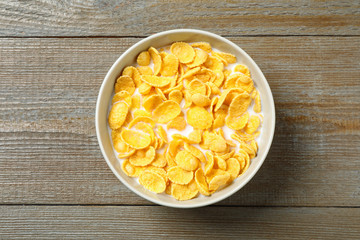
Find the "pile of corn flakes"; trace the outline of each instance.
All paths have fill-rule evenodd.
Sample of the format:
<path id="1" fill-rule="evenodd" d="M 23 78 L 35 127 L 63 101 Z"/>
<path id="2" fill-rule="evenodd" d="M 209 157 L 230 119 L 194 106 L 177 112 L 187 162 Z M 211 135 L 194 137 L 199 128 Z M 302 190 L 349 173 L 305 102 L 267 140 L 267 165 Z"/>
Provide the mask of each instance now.
<path id="1" fill-rule="evenodd" d="M 251 159 L 256 156 L 258 149 L 256 139 L 260 133 L 258 129 L 261 124 L 261 102 L 259 93 L 255 88 L 248 67 L 237 63 L 236 57 L 229 53 L 214 51 L 209 43 L 203 42 L 190 43 L 174 42 L 168 51 L 151 47 L 146 51 L 141 52 L 137 58 L 137 67 L 127 66 L 115 83 L 115 92 L 108 118 L 114 148 L 122 161 L 122 169 L 129 177 L 138 177 L 139 183 L 152 192 L 169 194 L 178 200 L 189 200 L 201 194 L 207 196 L 228 185 L 248 169 Z M 232 140 L 225 138 L 224 129 L 230 130 Z M 180 133 L 190 126 L 191 132 L 186 136 Z M 169 135 L 171 129 L 179 132 Z M 235 65 L 232 69 L 228 69 L 231 64 Z M 253 112 L 249 113 L 251 107 Z"/>

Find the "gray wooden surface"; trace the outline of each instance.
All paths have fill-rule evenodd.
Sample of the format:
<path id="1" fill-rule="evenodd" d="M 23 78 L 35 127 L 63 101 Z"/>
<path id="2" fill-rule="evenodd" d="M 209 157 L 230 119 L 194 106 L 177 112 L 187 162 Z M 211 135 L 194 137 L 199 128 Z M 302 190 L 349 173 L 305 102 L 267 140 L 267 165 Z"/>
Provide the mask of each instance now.
<path id="1" fill-rule="evenodd" d="M 358 1 L 253 1 L 244 2 L 228 1 L 223 3 L 212 1 L 63 1 L 0 1 L 0 234 L 0 238 L 8 239 L 51 238 L 146 238 L 241 239 L 360 239 L 360 14 Z M 130 46 L 148 35 L 171 28 L 195 28 L 208 30 L 228 37 L 252 56 L 266 76 L 274 95 L 277 114 L 276 132 L 271 150 L 264 164 L 253 180 L 236 194 L 214 206 L 190 210 L 173 209 L 157 206 L 135 195 L 117 180 L 106 164 L 100 152 L 95 134 L 94 117 L 97 94 L 103 78 L 114 61 Z"/>

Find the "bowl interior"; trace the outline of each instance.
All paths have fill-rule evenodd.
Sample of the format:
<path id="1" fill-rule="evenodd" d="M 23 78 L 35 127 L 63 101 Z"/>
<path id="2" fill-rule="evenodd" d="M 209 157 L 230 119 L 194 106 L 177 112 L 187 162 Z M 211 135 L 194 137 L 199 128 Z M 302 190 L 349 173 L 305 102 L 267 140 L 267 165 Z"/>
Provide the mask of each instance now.
<path id="1" fill-rule="evenodd" d="M 134 45 L 121 55 L 108 72 L 101 87 L 97 102 L 96 113 L 96 130 L 101 150 L 110 168 L 120 181 L 137 194 L 152 202 L 162 205 L 173 207 L 185 208 L 205 206 L 219 201 L 229 196 L 237 191 L 245 185 L 255 174 L 262 164 L 269 150 L 273 137 L 275 125 L 275 112 L 273 98 L 268 84 L 264 76 L 259 68 L 253 60 L 238 46 L 226 39 L 214 34 L 203 31 L 187 29 L 181 30 L 173 30 L 159 33 L 142 40 Z M 131 178 L 122 172 L 120 164 L 113 152 L 111 141 L 107 128 L 107 115 L 115 81 L 120 74 L 124 67 L 134 64 L 137 56 L 140 52 L 146 50 L 151 46 L 158 48 L 171 44 L 176 41 L 192 42 L 203 41 L 208 42 L 215 48 L 221 51 L 234 54 L 237 58 L 239 63 L 243 63 L 249 67 L 255 86 L 260 93 L 262 102 L 262 112 L 264 116 L 260 137 L 258 141 L 259 148 L 257 157 L 253 158 L 248 170 L 238 178 L 229 186 L 215 193 L 209 197 L 200 197 L 186 201 L 177 201 L 171 196 L 164 194 L 155 194 L 147 190 L 137 183 L 136 178 Z"/>

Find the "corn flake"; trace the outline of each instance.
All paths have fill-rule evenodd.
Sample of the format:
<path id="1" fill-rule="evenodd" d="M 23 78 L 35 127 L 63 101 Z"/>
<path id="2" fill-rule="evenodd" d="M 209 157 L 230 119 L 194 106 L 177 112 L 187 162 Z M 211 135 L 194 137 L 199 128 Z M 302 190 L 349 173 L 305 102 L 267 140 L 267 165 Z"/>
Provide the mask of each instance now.
<path id="1" fill-rule="evenodd" d="M 177 184 L 184 185 L 190 183 L 193 178 L 193 172 L 191 171 L 187 171 L 178 166 L 173 166 L 167 170 L 167 176 L 170 181 Z"/>
<path id="2" fill-rule="evenodd" d="M 180 62 L 185 64 L 188 63 L 192 62 L 195 57 L 195 52 L 193 48 L 187 43 L 183 42 L 176 42 L 172 44 L 170 48 L 171 53 L 175 55 L 179 60 Z"/>
<path id="3" fill-rule="evenodd" d="M 187 151 L 192 155 L 198 159 L 202 162 L 205 163 L 206 161 L 206 159 L 202 151 L 197 148 L 196 147 L 185 142 L 184 147 L 186 151 Z"/>
<path id="4" fill-rule="evenodd" d="M 183 98 L 183 95 L 181 91 L 179 90 L 172 90 L 169 94 L 169 100 L 172 100 L 178 103 L 179 104 L 180 104 Z"/>
<path id="5" fill-rule="evenodd" d="M 175 118 L 181 113 L 181 108 L 178 103 L 171 100 L 167 100 L 169 101 L 166 101 L 157 106 L 153 112 L 153 116 L 154 120 L 158 123 L 166 123 Z"/>
<path id="6" fill-rule="evenodd" d="M 236 63 L 237 59 L 236 58 L 233 54 L 221 52 L 213 52 L 213 54 L 223 60 L 225 60 L 226 64 L 225 65 L 229 64 Z"/>
<path id="7" fill-rule="evenodd" d="M 127 66 L 129 67 L 126 67 L 123 71 L 122 75 L 124 76 L 128 76 L 132 79 L 135 84 L 136 87 L 139 87 L 141 83 L 140 74 L 138 70 L 136 70 L 138 69 L 132 66 Z"/>
<path id="8" fill-rule="evenodd" d="M 229 116 L 225 119 L 225 123 L 228 128 L 235 130 L 240 130 L 244 128 L 248 122 L 249 118 L 249 114 L 247 111 L 246 113 L 242 115 L 242 116 L 238 118 L 234 118 L 230 116 Z"/>
<path id="9" fill-rule="evenodd" d="M 187 125 L 185 120 L 183 116 L 178 116 L 176 117 L 170 121 L 167 125 L 167 129 L 175 129 L 179 131 L 183 131 L 186 127 L 186 125 Z"/>
<path id="10" fill-rule="evenodd" d="M 196 184 L 195 181 L 191 181 L 189 184 L 185 185 L 173 184 L 171 188 L 171 195 L 176 199 L 182 201 L 189 200 L 197 196 L 198 192 L 199 192 Z"/>
<path id="11" fill-rule="evenodd" d="M 160 175 L 154 172 L 150 171 L 145 171 L 141 173 L 139 177 L 139 183 L 149 190 L 156 193 L 161 193 L 165 191 L 166 187 L 166 183 L 163 177 Z"/>
<path id="12" fill-rule="evenodd" d="M 146 111 L 151 112 L 164 101 L 162 99 L 159 95 L 155 94 L 153 95 L 151 95 L 145 99 L 143 103 L 143 107 L 144 107 Z"/>
<path id="13" fill-rule="evenodd" d="M 254 112 L 259 113 L 261 112 L 261 103 L 260 94 L 257 92 L 256 96 L 254 101 L 255 103 L 253 108 Z"/>
<path id="14" fill-rule="evenodd" d="M 232 101 L 229 107 L 229 116 L 233 118 L 236 118 L 240 116 L 246 112 L 251 103 L 251 99 L 249 95 L 250 94 L 245 93 L 237 95 Z"/>
<path id="15" fill-rule="evenodd" d="M 114 95 L 114 96 L 112 100 L 112 104 L 113 104 L 119 101 L 123 101 L 122 100 L 126 102 L 128 106 L 131 106 L 132 101 L 131 96 L 127 91 L 123 90 L 118 92 Z"/>
<path id="16" fill-rule="evenodd" d="M 131 108 L 134 109 L 139 109 L 141 105 L 141 99 L 139 95 L 135 95 L 133 96 L 132 97 L 132 101 Z"/>
<path id="17" fill-rule="evenodd" d="M 117 129 L 121 128 L 121 127 L 125 121 L 129 109 L 128 105 L 124 102 L 119 102 L 115 104 L 114 104 L 110 111 L 108 121 L 109 121 L 109 125 L 111 129 Z"/>
<path id="18" fill-rule="evenodd" d="M 131 147 L 135 149 L 143 149 L 149 146 L 151 142 L 151 136 L 145 133 L 133 130 L 127 129 L 123 129 L 121 133 L 121 139 L 127 144 Z"/>
<path id="19" fill-rule="evenodd" d="M 129 161 L 132 165 L 137 166 L 146 166 L 152 163 L 155 158 L 155 149 L 151 146 L 147 149 L 137 150 L 136 153 L 129 157 Z"/>
<path id="20" fill-rule="evenodd" d="M 192 102 L 196 105 L 200 107 L 206 107 L 210 105 L 211 103 L 211 101 L 209 97 L 201 94 L 200 93 L 196 93 L 191 96 L 191 98 Z"/>
<path id="21" fill-rule="evenodd" d="M 200 143 L 202 140 L 202 132 L 204 132 L 200 129 L 195 129 L 189 134 L 188 138 L 190 138 L 188 139 L 195 143 Z"/>
<path id="22" fill-rule="evenodd" d="M 141 75 L 141 77 L 142 81 L 146 83 L 151 86 L 156 87 L 163 87 L 170 84 L 170 83 L 172 79 L 171 77 L 162 77 L 150 75 Z"/>
<path id="23" fill-rule="evenodd" d="M 166 76 L 167 77 L 172 76 L 176 74 L 178 70 L 179 61 L 178 59 L 175 55 L 171 54 L 167 54 L 163 59 L 161 71 L 160 72 L 162 76 Z"/>
<path id="24" fill-rule="evenodd" d="M 149 52 L 154 64 L 154 74 L 155 76 L 158 75 L 161 69 L 162 65 L 162 59 L 160 55 L 159 54 L 159 53 L 155 48 L 151 47 L 148 49 L 148 53 Z"/>
<path id="25" fill-rule="evenodd" d="M 250 77 L 250 72 L 247 66 L 240 64 L 239 64 L 235 66 L 234 71 L 236 72 L 240 72 L 244 74 L 249 77 Z"/>
<path id="26" fill-rule="evenodd" d="M 197 185 L 198 189 L 200 193 L 206 196 L 208 196 L 212 193 L 210 193 L 208 184 L 206 180 L 205 175 L 202 169 L 200 167 L 195 173 L 195 181 Z"/>
<path id="27" fill-rule="evenodd" d="M 151 118 L 152 116 L 148 111 L 141 109 L 137 109 L 133 112 L 134 118 L 141 117 L 146 117 Z"/>
<path id="28" fill-rule="evenodd" d="M 210 173 L 212 170 L 214 166 L 214 157 L 212 153 L 208 151 L 205 153 L 207 160 L 205 164 L 205 173 L 206 175 L 210 174 Z"/>
<path id="29" fill-rule="evenodd" d="M 249 119 L 249 120 L 245 128 L 246 129 L 244 129 L 247 134 L 253 134 L 258 128 L 260 124 L 260 120 L 258 116 L 254 115 L 252 115 Z"/>
<path id="30" fill-rule="evenodd" d="M 187 64 L 188 67 L 193 68 L 201 65 L 206 61 L 208 57 L 208 53 L 206 51 L 199 49 L 194 49 L 195 51 L 195 56 L 194 60 L 190 63 Z"/>
<path id="31" fill-rule="evenodd" d="M 226 162 L 223 158 L 218 156 L 214 156 L 214 168 L 220 169 L 225 171 L 227 168 L 227 166 Z"/>
<path id="32" fill-rule="evenodd" d="M 153 75 L 153 71 L 151 67 L 147 66 L 139 66 L 138 68 L 137 66 L 138 72 L 139 70 L 140 75 Z"/>
<path id="33" fill-rule="evenodd" d="M 191 107 L 187 112 L 187 120 L 188 124 L 195 128 L 200 129 L 207 129 L 211 127 L 213 121 L 212 114 L 209 113 L 205 108 L 197 106 L 193 107 Z"/>
<path id="34" fill-rule="evenodd" d="M 212 48 L 210 44 L 206 42 L 195 42 L 197 43 L 193 43 L 190 45 L 194 48 L 199 48 L 207 52 L 208 53 L 210 53 L 212 50 Z"/>
<path id="35" fill-rule="evenodd" d="M 150 55 L 148 51 L 144 51 L 140 53 L 137 58 L 137 63 L 141 66 L 148 66 L 150 63 Z"/>
<path id="36" fill-rule="evenodd" d="M 145 83 L 143 83 L 139 86 L 138 90 L 140 94 L 145 95 L 150 93 L 152 89 L 152 86 L 144 82 Z"/>
<path id="37" fill-rule="evenodd" d="M 230 174 L 226 172 L 226 174 L 217 175 L 212 178 L 210 182 L 209 180 L 209 190 L 211 191 L 215 191 L 220 187 L 226 184 L 230 178 Z"/>
<path id="38" fill-rule="evenodd" d="M 196 170 L 199 166 L 199 162 L 198 158 L 194 157 L 192 154 L 185 150 L 182 150 L 178 152 L 175 158 L 175 161 L 179 167 L 183 168 L 183 169 L 188 171 L 192 171 Z"/>
<path id="39" fill-rule="evenodd" d="M 123 171 L 127 176 L 134 177 L 139 177 L 140 175 L 144 170 L 144 168 L 142 167 L 133 166 L 129 161 L 128 159 L 125 159 L 122 164 L 121 167 Z"/>
<path id="40" fill-rule="evenodd" d="M 126 91 L 131 95 L 133 95 L 135 91 L 135 84 L 132 78 L 126 75 L 124 76 L 120 76 L 117 80 L 115 86 L 115 93 L 117 93 L 124 90 L 125 91 Z"/>
<path id="41" fill-rule="evenodd" d="M 162 168 L 166 166 L 167 162 L 165 156 L 162 154 L 156 153 L 156 155 L 154 161 L 150 164 L 156 167 L 158 167 L 163 170 Z M 166 172 L 165 173 L 166 175 Z"/>
<path id="42" fill-rule="evenodd" d="M 237 178 L 240 172 L 241 167 L 239 161 L 237 159 L 233 158 L 229 158 L 226 162 L 227 167 L 226 170 L 230 175 L 230 180 L 232 181 L 236 178 Z"/>

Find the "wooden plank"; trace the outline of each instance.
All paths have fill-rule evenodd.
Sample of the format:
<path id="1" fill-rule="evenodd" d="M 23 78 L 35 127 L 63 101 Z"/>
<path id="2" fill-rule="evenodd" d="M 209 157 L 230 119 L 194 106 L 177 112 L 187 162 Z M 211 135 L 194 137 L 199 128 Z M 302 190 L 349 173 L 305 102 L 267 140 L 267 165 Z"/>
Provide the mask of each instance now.
<path id="1" fill-rule="evenodd" d="M 256 0 L 246 1 L 204 1 L 200 0 L 166 1 L 108 1 L 104 0 L 96 1 L 56 1 L 50 0 L 34 1 L 0 1 L 0 36 L 16 36 L 20 37 L 27 36 L 147 36 L 160 31 L 179 28 L 191 28 L 207 30 L 218 34 L 238 36 L 255 35 L 360 35 L 360 2 L 355 0 L 331 1 L 288 1 L 284 0 L 278 1 L 273 0 L 267 1 Z"/>
<path id="2" fill-rule="evenodd" d="M 91 207 L 73 206 L 0 206 L 0 233 L 2 238 L 15 239 L 50 239 L 69 238 L 73 239 L 96 238 L 136 239 L 240 239 L 354 239 L 358 239 L 360 232 L 359 223 L 360 209 L 344 208 L 254 208 L 232 207 L 215 207 L 195 209 L 175 209 L 160 207 L 126 206 Z"/>
<path id="3" fill-rule="evenodd" d="M 21 204 L 151 204 L 127 190 L 113 175 L 103 159 L 95 137 L 94 116 L 96 99 L 101 82 L 111 65 L 121 53 L 139 39 L 127 38 L 79 38 L 54 38 L 36 39 L 0 39 L 0 112 L 0 203 Z M 360 195 L 358 162 L 360 151 L 360 112 L 359 51 L 360 37 L 242 37 L 231 39 L 249 53 L 261 67 L 271 86 L 276 103 L 277 113 L 276 132 L 272 148 L 264 165 L 252 181 L 235 195 L 220 203 L 224 205 L 291 206 L 360 206 Z"/>

